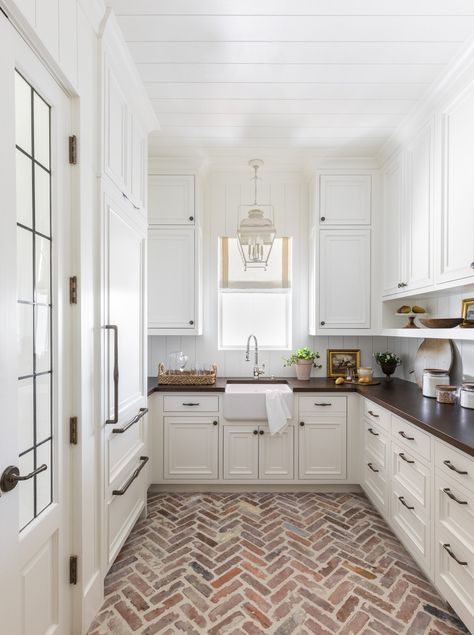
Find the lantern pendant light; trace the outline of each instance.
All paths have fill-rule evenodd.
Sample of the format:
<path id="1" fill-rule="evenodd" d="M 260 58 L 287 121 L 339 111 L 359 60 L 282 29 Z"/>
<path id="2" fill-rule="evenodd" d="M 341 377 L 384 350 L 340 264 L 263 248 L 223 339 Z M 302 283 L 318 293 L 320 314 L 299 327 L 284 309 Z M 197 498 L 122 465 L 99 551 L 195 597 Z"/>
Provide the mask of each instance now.
<path id="1" fill-rule="evenodd" d="M 239 249 L 243 262 L 245 271 L 249 268 L 267 268 L 268 261 L 273 245 L 276 233 L 273 220 L 264 216 L 263 206 L 259 206 L 257 202 L 258 174 L 258 169 L 265 163 L 259 159 L 249 160 L 249 165 L 253 168 L 254 172 L 252 179 L 254 182 L 254 202 L 252 207 L 248 210 L 247 217 L 242 219 L 239 225 L 237 233 Z M 265 205 L 266 209 L 272 206 Z"/>

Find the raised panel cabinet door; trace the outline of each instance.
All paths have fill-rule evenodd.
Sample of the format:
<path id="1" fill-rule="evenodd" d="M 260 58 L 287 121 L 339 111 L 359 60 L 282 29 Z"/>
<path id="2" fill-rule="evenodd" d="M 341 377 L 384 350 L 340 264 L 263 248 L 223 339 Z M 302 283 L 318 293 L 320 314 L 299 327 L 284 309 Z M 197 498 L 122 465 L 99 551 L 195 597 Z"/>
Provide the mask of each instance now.
<path id="1" fill-rule="evenodd" d="M 405 249 L 407 257 L 405 282 L 408 289 L 416 289 L 428 286 L 434 282 L 433 269 L 433 233 L 432 160 L 432 124 L 424 127 L 414 139 L 408 147 L 406 161 L 407 199 L 404 239 L 406 244 Z"/>
<path id="2" fill-rule="evenodd" d="M 305 421 L 300 422 L 299 429 L 299 479 L 344 479 L 346 474 L 346 421 L 339 420 L 316 423 Z"/>
<path id="3" fill-rule="evenodd" d="M 319 305 L 319 325 L 321 329 L 369 329 L 371 324 L 371 302 L 370 298 L 371 282 L 371 232 L 367 229 L 355 230 L 336 229 L 332 230 L 321 230 L 320 235 Z"/>
<path id="4" fill-rule="evenodd" d="M 403 180 L 402 159 L 399 154 L 384 170 L 383 175 L 383 295 L 389 295 L 400 292 L 404 274 L 402 263 L 401 243 L 403 192 Z"/>
<path id="5" fill-rule="evenodd" d="M 187 479 L 192 476 L 201 479 L 218 479 L 218 471 L 219 426 L 217 418 L 201 417 L 164 417 L 164 479 Z"/>
<path id="6" fill-rule="evenodd" d="M 232 479 L 239 480 L 243 479 L 258 480 L 259 442 L 258 425 L 253 426 L 249 425 L 243 426 L 226 426 L 224 428 L 224 438 L 223 471 L 224 479 Z"/>
<path id="7" fill-rule="evenodd" d="M 369 225 L 371 221 L 371 175 L 320 175 L 320 198 L 319 205 L 320 214 L 319 223 L 326 225 Z"/>
<path id="8" fill-rule="evenodd" d="M 441 254 L 439 282 L 453 281 L 474 276 L 474 180 L 468 167 L 474 164 L 474 146 L 471 141 L 474 137 L 474 88 L 471 88 L 444 113 L 444 154 L 443 177 Z"/>
<path id="9" fill-rule="evenodd" d="M 103 126 L 104 133 L 103 148 L 104 171 L 119 188 L 123 192 L 128 190 L 127 160 L 129 113 L 127 100 L 112 69 L 107 63 L 107 55 L 105 55 L 104 66 L 104 94 L 103 115 L 104 119 Z"/>
<path id="10" fill-rule="evenodd" d="M 141 208 L 145 206 L 146 162 L 146 152 L 147 142 L 145 133 L 137 117 L 132 114 L 129 121 L 130 131 L 130 149 L 128 183 L 128 188 L 133 204 Z"/>
<path id="11" fill-rule="evenodd" d="M 262 480 L 293 480 L 294 431 L 293 427 L 289 427 L 281 434 L 270 435 L 269 427 L 265 426 L 259 426 L 259 478 Z"/>
<path id="12" fill-rule="evenodd" d="M 194 330 L 195 316 L 195 228 L 151 228 L 148 232 L 148 328 L 153 330 L 176 328 Z"/>
<path id="13" fill-rule="evenodd" d="M 148 180 L 148 219 L 150 225 L 187 225 L 194 224 L 195 218 L 195 180 L 193 175 L 149 175 Z"/>

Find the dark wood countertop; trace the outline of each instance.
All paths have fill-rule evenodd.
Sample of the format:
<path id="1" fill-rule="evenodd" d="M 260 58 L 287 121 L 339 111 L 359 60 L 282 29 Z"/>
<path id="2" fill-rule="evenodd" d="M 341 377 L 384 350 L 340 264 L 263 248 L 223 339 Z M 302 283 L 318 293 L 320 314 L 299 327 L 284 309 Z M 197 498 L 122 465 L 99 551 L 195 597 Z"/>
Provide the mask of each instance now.
<path id="1" fill-rule="evenodd" d="M 294 378 L 280 378 L 280 382 L 285 380 L 295 393 L 304 392 L 336 392 L 345 393 L 356 392 L 433 435 L 474 457 L 474 410 L 465 409 L 458 405 L 439 404 L 435 399 L 425 398 L 416 384 L 398 379 L 387 382 L 382 378 L 380 384 L 375 386 L 349 385 L 336 385 L 333 379 L 325 378 L 313 378 L 308 381 L 299 381 Z M 258 381 L 247 378 L 232 378 L 220 377 L 213 386 L 178 386 L 158 385 L 156 376 L 148 379 L 148 394 L 155 392 L 225 392 L 225 386 L 228 380 L 254 383 Z M 265 379 L 259 379 L 259 383 L 265 383 Z"/>

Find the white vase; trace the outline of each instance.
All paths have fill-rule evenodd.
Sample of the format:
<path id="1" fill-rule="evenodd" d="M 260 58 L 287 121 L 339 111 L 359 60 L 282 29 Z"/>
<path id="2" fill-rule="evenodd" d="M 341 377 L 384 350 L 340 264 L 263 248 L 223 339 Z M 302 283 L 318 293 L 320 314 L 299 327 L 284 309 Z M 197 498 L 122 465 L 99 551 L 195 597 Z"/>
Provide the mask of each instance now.
<path id="1" fill-rule="evenodd" d="M 296 367 L 296 376 L 298 380 L 310 380 L 311 371 L 313 367 L 314 362 L 311 360 L 298 360 Z"/>

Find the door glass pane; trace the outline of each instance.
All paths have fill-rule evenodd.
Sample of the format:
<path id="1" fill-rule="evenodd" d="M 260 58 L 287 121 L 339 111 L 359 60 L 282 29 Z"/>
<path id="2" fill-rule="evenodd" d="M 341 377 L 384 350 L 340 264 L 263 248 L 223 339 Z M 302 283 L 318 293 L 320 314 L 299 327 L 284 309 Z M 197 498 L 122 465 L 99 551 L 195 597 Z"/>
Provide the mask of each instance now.
<path id="1" fill-rule="evenodd" d="M 52 303 L 51 280 L 51 196 L 50 145 L 50 107 L 17 72 L 16 77 L 16 135 L 17 157 L 16 183 L 17 197 L 17 288 L 18 310 L 17 330 L 18 348 L 18 416 L 20 453 L 18 466 L 21 474 L 27 474 L 44 463 L 49 469 L 34 477 L 21 483 L 19 487 L 20 507 L 20 529 L 24 528 L 50 504 L 52 499 L 52 442 L 52 375 L 51 330 Z"/>

